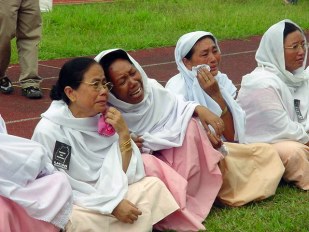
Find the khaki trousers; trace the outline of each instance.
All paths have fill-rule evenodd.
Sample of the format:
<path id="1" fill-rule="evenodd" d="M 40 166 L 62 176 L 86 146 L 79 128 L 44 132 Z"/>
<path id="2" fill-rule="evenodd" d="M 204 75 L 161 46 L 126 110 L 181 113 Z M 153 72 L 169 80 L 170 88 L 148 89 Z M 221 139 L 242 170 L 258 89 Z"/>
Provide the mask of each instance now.
<path id="1" fill-rule="evenodd" d="M 271 145 L 278 151 L 283 163 L 285 167 L 285 172 L 283 176 L 284 180 L 295 183 L 295 185 L 304 190 L 309 190 L 309 147 L 303 144 L 293 141 L 282 141 L 284 142 L 279 142 Z"/>
<path id="2" fill-rule="evenodd" d="M 66 232 L 119 232 L 123 231 L 128 232 L 151 232 L 153 224 L 157 223 L 165 217 L 178 209 L 179 207 L 174 199 L 162 181 L 155 177 L 144 177 L 142 180 L 130 185 L 127 194 L 125 198 L 137 206 L 142 211 L 142 215 L 139 216 L 137 221 L 132 224 L 123 223 L 110 214 L 103 214 L 74 205 L 73 210 L 68 223 L 65 229 Z"/>
<path id="3" fill-rule="evenodd" d="M 18 52 L 19 62 L 21 70 L 19 81 L 22 87 L 25 88 L 31 86 L 38 87 L 42 79 L 38 75 L 38 45 L 41 38 L 41 15 L 39 5 L 39 0 L 0 0 L 0 78 L 4 77 L 10 62 L 11 52 L 11 41 L 15 36 Z"/>
<path id="4" fill-rule="evenodd" d="M 229 153 L 220 163 L 220 167 L 223 178 L 223 184 L 218 195 L 219 200 L 225 204 L 231 206 L 241 206 L 252 201 L 257 201 L 265 199 L 275 194 L 278 185 L 285 170 L 278 153 L 270 144 L 262 143 L 245 144 L 229 143 L 224 143 L 228 149 Z"/>

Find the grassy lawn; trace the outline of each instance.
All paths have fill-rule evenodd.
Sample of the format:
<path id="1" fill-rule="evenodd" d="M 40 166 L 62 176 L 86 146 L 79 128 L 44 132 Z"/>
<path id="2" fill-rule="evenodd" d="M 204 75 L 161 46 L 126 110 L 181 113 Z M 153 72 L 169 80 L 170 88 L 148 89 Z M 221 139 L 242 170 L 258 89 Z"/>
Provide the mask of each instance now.
<path id="1" fill-rule="evenodd" d="M 208 232 L 252 232 L 309 232 L 309 222 L 308 218 L 309 214 L 309 192 L 300 190 L 293 186 L 282 183 L 279 187 L 275 196 L 261 202 L 253 203 L 247 205 L 239 208 L 224 208 L 214 207 L 205 222 Z"/>
<path id="2" fill-rule="evenodd" d="M 136 0 L 134 1 L 116 1 L 112 3 L 100 3 L 81 5 L 56 5 L 50 13 L 43 13 L 43 36 L 40 46 L 40 60 L 95 55 L 104 49 L 118 47 L 128 50 L 134 50 L 153 47 L 175 46 L 176 41 L 182 34 L 195 30 L 204 30 L 213 32 L 220 40 L 240 38 L 245 39 L 254 35 L 262 35 L 269 26 L 285 18 L 293 20 L 306 30 L 309 30 L 309 0 L 299 0 L 297 5 L 284 5 L 281 0 L 155 0 Z M 238 208 L 228 208 L 214 207 L 205 221 L 207 231 L 216 232 L 309 232 L 309 192 L 302 191 L 292 186 L 282 183 L 279 187 L 275 196 L 262 202 L 254 203 Z M 16 48 L 13 46 L 12 62 L 17 63 Z"/>
<path id="3" fill-rule="evenodd" d="M 309 29 L 309 0 L 299 0 L 297 5 L 285 5 L 282 0 L 157 0 L 136 0 L 132 1 L 115 1 L 111 3 L 100 3 L 80 5 L 55 5 L 50 13 L 43 13 L 43 36 L 40 46 L 39 60 L 69 57 L 95 55 L 104 49 L 118 47 L 128 50 L 133 50 L 153 47 L 174 46 L 181 35 L 187 32 L 195 30 L 204 30 L 213 32 L 219 39 L 246 38 L 253 35 L 261 35 L 271 25 L 285 18 L 289 18 L 297 23 L 304 29 Z M 17 62 L 16 51 L 11 58 L 13 63 Z"/>

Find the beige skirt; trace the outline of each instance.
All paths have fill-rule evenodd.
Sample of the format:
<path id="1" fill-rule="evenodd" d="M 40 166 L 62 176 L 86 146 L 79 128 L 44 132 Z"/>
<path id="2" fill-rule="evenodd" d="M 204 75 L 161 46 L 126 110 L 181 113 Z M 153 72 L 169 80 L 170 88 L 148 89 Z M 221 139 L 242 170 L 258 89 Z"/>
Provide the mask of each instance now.
<path id="1" fill-rule="evenodd" d="M 285 181 L 295 183 L 295 185 L 304 190 L 309 190 L 309 147 L 305 145 L 298 142 L 292 141 L 282 141 L 284 142 L 279 142 L 271 145 L 278 151 L 280 156 L 285 167 L 285 172 L 283 177 Z"/>
<path id="2" fill-rule="evenodd" d="M 284 167 L 278 153 L 276 151 L 271 145 L 264 143 L 245 144 L 229 143 L 225 143 L 228 149 L 229 154 L 222 160 L 221 160 L 219 165 L 223 176 L 223 184 L 219 192 L 218 197 L 219 201 L 230 206 L 241 206 L 249 202 L 262 200 L 274 195 L 280 181 L 284 172 Z"/>
<path id="3" fill-rule="evenodd" d="M 142 211 L 142 215 L 139 216 L 137 221 L 132 224 L 128 224 L 121 222 L 112 215 L 108 214 L 108 215 L 86 209 L 75 205 L 65 230 L 69 232 L 101 232 L 99 231 L 110 232 L 122 231 L 131 232 L 145 232 L 152 231 L 152 226 L 179 208 L 176 202 L 162 181 L 155 177 L 146 177 L 141 180 L 133 184 L 129 185 L 129 189 L 126 197 L 125 198 L 137 206 Z"/>

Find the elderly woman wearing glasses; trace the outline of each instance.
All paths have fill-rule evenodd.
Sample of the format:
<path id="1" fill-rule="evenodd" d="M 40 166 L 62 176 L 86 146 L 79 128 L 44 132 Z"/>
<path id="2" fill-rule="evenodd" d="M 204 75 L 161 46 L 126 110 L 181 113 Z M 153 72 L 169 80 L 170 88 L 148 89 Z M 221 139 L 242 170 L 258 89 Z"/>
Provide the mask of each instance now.
<path id="1" fill-rule="evenodd" d="M 301 28 L 296 24 L 289 20 L 284 20 L 275 24 L 268 29 L 263 36 L 255 56 L 258 66 L 251 73 L 244 76 L 242 80 L 241 86 L 237 100 L 246 113 L 246 137 L 249 142 L 264 142 L 271 143 L 278 151 L 286 169 L 284 176 L 285 180 L 293 182 L 302 189 L 309 190 L 309 91 L 309 75 L 308 68 L 305 70 L 308 48 L 306 38 Z"/>
<path id="2" fill-rule="evenodd" d="M 164 184 L 157 177 L 145 177 L 144 167 L 139 149 L 131 139 L 127 125 L 120 112 L 112 107 L 107 108 L 108 92 L 113 87 L 111 83 L 106 82 L 103 70 L 95 60 L 88 58 L 76 58 L 64 64 L 60 72 L 58 80 L 51 93 L 52 103 L 48 110 L 42 114 L 42 118 L 36 128 L 32 138 L 45 146 L 48 150 L 49 162 L 66 175 L 73 189 L 73 211 L 65 231 L 151 231 L 153 224 L 157 223 L 166 216 L 178 209 L 178 205 Z M 99 134 L 97 126 L 100 118 L 100 114 L 104 115 L 106 122 L 113 127 L 116 133 L 109 133 L 108 136 Z"/>

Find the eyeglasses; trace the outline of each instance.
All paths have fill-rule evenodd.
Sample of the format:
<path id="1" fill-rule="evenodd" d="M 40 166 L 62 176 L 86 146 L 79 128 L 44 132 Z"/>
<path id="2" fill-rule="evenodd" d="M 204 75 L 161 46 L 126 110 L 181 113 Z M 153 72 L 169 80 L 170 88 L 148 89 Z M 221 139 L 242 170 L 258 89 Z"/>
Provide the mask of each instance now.
<path id="1" fill-rule="evenodd" d="M 79 83 L 83 83 L 93 87 L 95 90 L 99 92 L 102 88 L 107 89 L 109 91 L 113 88 L 113 84 L 110 82 L 105 82 L 105 80 L 101 81 L 96 81 L 91 83 L 89 82 L 81 82 Z"/>
<path id="2" fill-rule="evenodd" d="M 307 48 L 308 50 L 308 43 L 302 43 L 300 44 L 296 44 L 292 46 L 287 47 L 283 47 L 286 49 L 290 49 L 294 51 L 299 51 L 300 48 L 304 50 L 304 52 Z"/>

